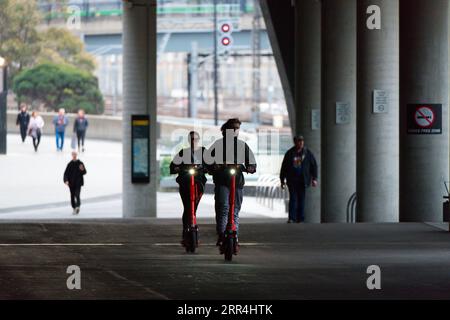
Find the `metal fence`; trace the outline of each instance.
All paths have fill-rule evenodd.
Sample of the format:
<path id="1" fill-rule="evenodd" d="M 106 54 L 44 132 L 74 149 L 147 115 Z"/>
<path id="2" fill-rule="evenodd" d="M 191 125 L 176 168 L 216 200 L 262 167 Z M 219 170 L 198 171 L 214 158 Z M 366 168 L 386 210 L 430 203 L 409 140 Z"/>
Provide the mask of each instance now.
<path id="1" fill-rule="evenodd" d="M 288 205 L 289 195 L 287 189 L 282 189 L 281 186 L 279 177 L 274 175 L 270 175 L 266 174 L 259 177 L 256 185 L 255 193 L 256 201 L 262 205 L 274 210 L 275 205 L 278 201 L 278 204 L 284 205 L 285 212 L 288 212 Z"/>

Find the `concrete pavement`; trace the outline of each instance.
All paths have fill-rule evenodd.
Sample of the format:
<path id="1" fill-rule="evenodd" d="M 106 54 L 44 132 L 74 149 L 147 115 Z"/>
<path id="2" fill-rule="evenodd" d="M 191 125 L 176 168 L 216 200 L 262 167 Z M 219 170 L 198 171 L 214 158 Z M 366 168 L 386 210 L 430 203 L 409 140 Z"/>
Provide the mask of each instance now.
<path id="1" fill-rule="evenodd" d="M 242 245 L 240 254 L 230 263 L 225 263 L 215 247 L 214 227 L 211 220 L 200 219 L 201 245 L 196 255 L 186 254 L 179 245 L 180 230 L 178 220 L 135 219 L 129 220 L 89 221 L 66 223 L 52 221 L 17 224 L 13 222 L 0 222 L 0 299 L 241 299 L 450 299 L 450 236 L 447 231 L 425 224 L 311 224 L 289 225 L 279 220 L 243 220 L 240 238 Z M 69 265 L 78 265 L 81 269 L 81 290 L 67 290 L 66 285 L 67 275 L 66 270 Z M 381 290 L 367 290 L 367 266 L 374 264 L 381 267 Z"/>
<path id="2" fill-rule="evenodd" d="M 31 139 L 27 137 L 26 142 L 22 144 L 20 136 L 8 134 L 8 154 L 0 157 L 0 209 L 16 207 L 56 203 L 69 199 L 67 187 L 63 182 L 63 174 L 67 164 L 71 159 L 71 137 L 69 132 L 66 132 L 66 139 L 63 152 L 57 152 L 54 136 L 42 136 L 39 152 L 34 152 Z M 122 177 L 121 166 L 121 144 L 112 142 L 91 140 L 88 135 L 86 143 L 86 152 L 80 155 L 80 159 L 85 163 L 87 171 L 85 178 L 85 186 L 82 191 L 85 199 L 111 195 L 121 193 L 121 181 Z M 49 131 L 54 130 L 48 123 L 44 130 Z"/>

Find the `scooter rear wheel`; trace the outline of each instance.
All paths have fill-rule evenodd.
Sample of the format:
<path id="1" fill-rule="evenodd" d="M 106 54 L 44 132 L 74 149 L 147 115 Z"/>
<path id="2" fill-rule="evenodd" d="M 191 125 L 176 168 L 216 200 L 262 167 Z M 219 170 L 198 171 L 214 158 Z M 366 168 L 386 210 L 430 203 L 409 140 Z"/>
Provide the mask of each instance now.
<path id="1" fill-rule="evenodd" d="M 226 241 L 225 244 L 226 246 L 224 252 L 225 260 L 228 261 L 232 261 L 234 244 L 235 239 L 231 237 L 230 237 L 225 240 Z"/>

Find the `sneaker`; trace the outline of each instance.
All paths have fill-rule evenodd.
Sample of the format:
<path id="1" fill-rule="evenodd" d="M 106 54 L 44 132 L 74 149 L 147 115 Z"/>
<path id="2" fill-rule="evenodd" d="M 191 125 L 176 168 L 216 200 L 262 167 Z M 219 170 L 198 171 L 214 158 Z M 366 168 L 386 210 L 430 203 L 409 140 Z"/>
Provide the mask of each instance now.
<path id="1" fill-rule="evenodd" d="M 76 214 L 78 215 L 80 211 L 80 207 L 78 207 L 74 210 L 76 210 Z"/>
<path id="2" fill-rule="evenodd" d="M 225 247 L 224 243 L 221 243 L 219 247 L 219 252 L 220 254 L 224 254 L 225 252 Z"/>
<path id="3" fill-rule="evenodd" d="M 77 214 L 76 208 L 74 208 L 72 214 L 75 215 Z"/>
<path id="4" fill-rule="evenodd" d="M 294 223 L 294 221 L 290 219 L 286 222 L 289 223 L 287 224 Z"/>
<path id="5" fill-rule="evenodd" d="M 220 247 L 222 246 L 224 242 L 224 238 L 223 236 L 219 236 L 217 242 L 216 241 L 216 246 Z"/>

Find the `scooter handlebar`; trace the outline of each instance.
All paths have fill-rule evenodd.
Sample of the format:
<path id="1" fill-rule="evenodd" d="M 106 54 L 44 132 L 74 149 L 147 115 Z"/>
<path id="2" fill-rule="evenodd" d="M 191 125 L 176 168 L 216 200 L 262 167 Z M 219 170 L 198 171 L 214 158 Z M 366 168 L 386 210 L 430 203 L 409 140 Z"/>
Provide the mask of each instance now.
<path id="1" fill-rule="evenodd" d="M 224 169 L 234 169 L 241 172 L 251 173 L 255 173 L 254 172 L 253 170 L 249 170 L 245 165 L 241 164 L 217 164 L 214 166 L 216 166 L 215 170 Z"/>

